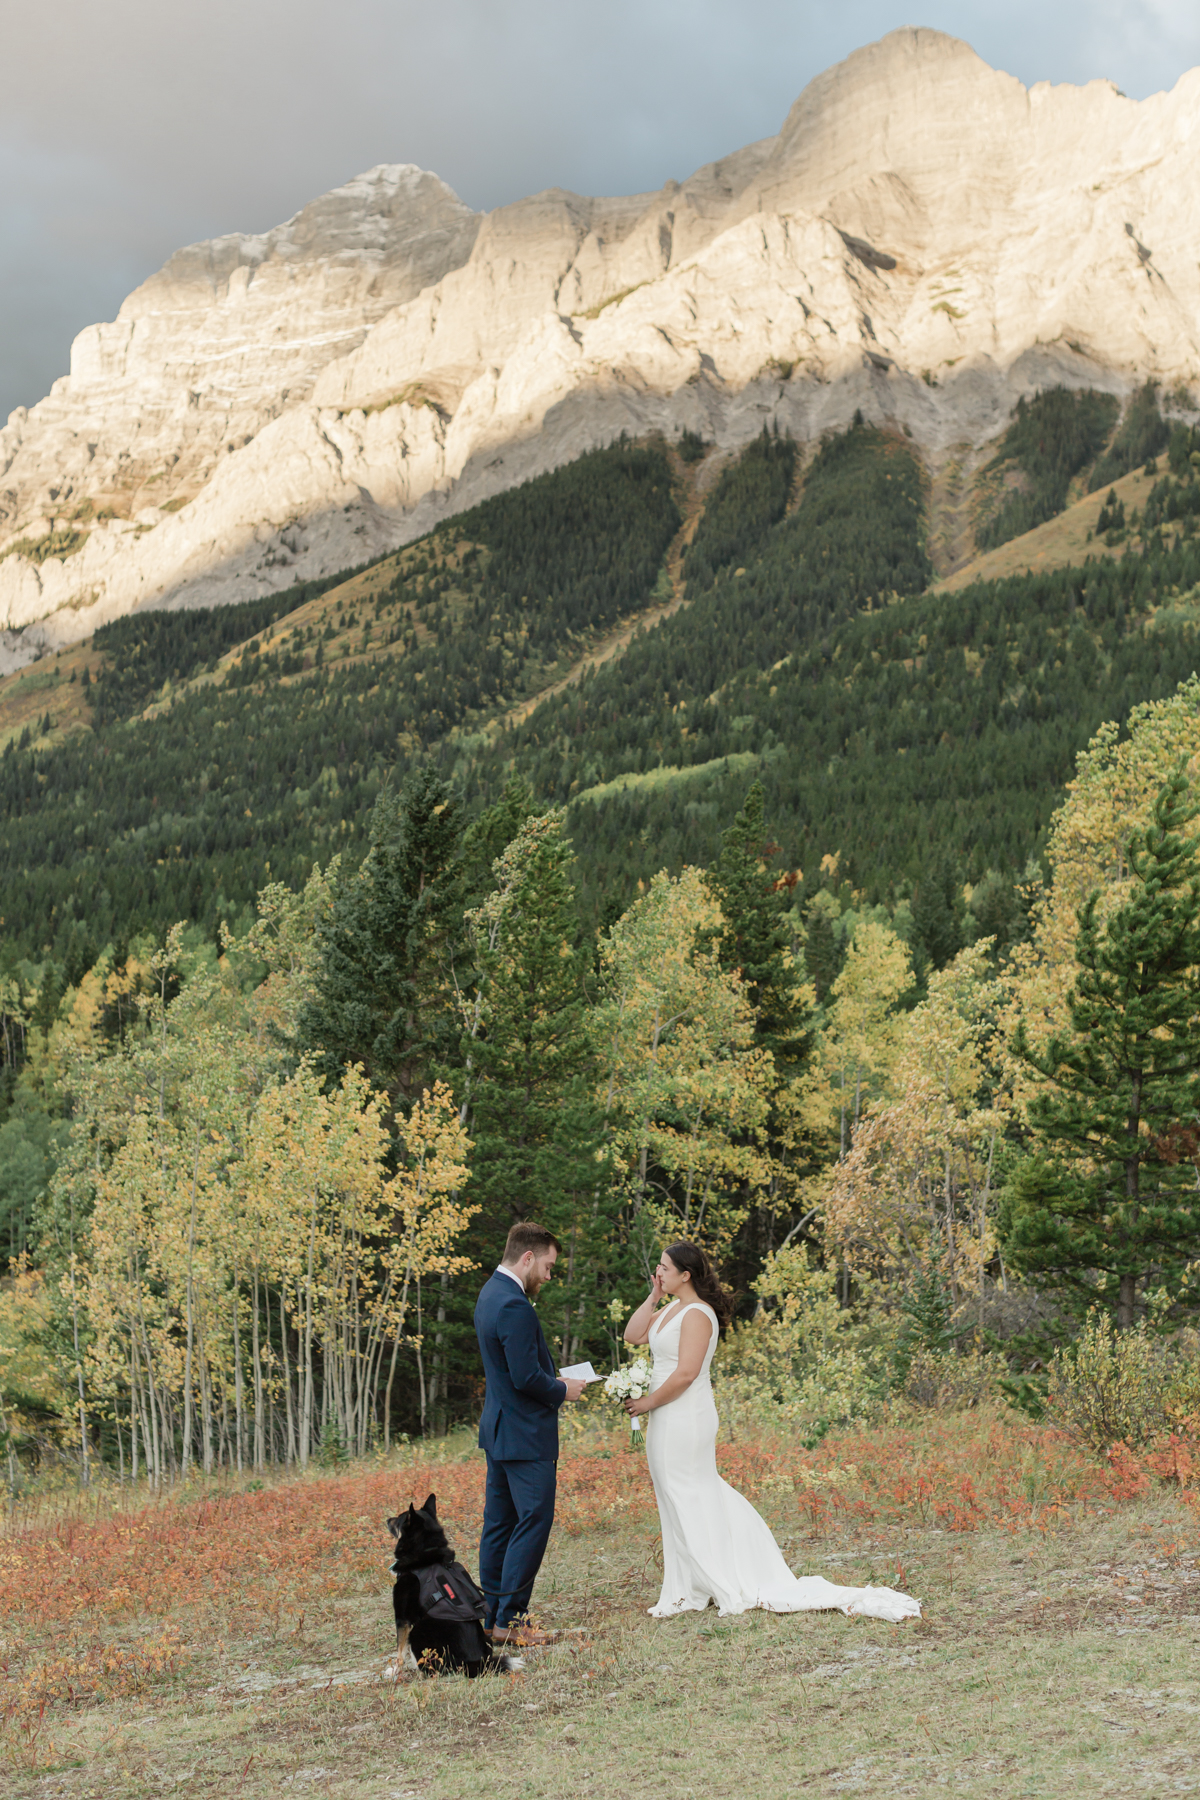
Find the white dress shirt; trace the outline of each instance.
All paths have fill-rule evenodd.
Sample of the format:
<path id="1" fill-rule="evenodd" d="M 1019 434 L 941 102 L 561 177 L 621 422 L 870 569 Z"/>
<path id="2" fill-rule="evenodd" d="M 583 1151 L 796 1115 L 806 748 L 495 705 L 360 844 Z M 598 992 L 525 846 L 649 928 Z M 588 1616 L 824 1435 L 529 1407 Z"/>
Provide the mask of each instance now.
<path id="1" fill-rule="evenodd" d="M 526 1293 L 525 1285 L 520 1276 L 515 1273 L 512 1269 L 503 1264 L 499 1264 L 495 1272 L 504 1274 L 514 1281 L 521 1289 L 522 1293 Z"/>

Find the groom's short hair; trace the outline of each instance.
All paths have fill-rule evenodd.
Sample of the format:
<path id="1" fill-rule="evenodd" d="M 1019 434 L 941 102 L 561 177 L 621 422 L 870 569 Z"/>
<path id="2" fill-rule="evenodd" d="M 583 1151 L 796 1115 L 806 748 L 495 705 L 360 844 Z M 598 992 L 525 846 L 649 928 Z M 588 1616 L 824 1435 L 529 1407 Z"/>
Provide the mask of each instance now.
<path id="1" fill-rule="evenodd" d="M 539 1255 L 552 1248 L 561 1252 L 562 1246 L 553 1233 L 543 1226 L 530 1221 L 519 1221 L 510 1227 L 502 1259 L 505 1264 L 516 1264 L 528 1251 Z"/>

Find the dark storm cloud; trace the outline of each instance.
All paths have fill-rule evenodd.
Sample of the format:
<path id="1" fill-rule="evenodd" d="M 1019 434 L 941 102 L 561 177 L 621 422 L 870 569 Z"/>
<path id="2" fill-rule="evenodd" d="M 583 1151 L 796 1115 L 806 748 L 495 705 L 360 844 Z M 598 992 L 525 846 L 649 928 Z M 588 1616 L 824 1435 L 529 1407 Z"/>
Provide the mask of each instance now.
<path id="1" fill-rule="evenodd" d="M 329 187 L 378 162 L 413 162 L 435 170 L 477 209 L 555 184 L 594 194 L 653 189 L 744 143 L 774 133 L 807 80 L 857 47 L 904 23 L 922 23 L 965 37 L 986 60 L 1025 80 L 1083 81 L 1105 74 L 1137 98 L 1170 85 L 1200 58 L 1200 6 L 1188 0 L 940 0 L 907 17 L 888 0 L 590 0 L 234 0 L 59 0 L 54 7 L 0 0 L 5 104 L 0 109 L 0 411 L 38 399 L 67 367 L 70 338 L 86 323 L 113 316 L 123 296 L 180 244 L 230 230 L 265 230 Z"/>

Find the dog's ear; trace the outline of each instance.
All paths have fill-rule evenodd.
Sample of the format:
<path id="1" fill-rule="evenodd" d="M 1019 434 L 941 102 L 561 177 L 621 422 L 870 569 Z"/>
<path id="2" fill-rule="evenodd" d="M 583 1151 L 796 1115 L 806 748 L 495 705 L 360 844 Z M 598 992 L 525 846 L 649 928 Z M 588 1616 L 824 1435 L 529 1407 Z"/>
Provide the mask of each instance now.
<path id="1" fill-rule="evenodd" d="M 398 1537 L 400 1532 L 403 1521 L 402 1516 L 397 1515 L 386 1519 L 386 1527 L 389 1533 L 394 1539 Z"/>
<path id="2" fill-rule="evenodd" d="M 436 1494 L 430 1493 L 427 1498 L 422 1509 L 421 1509 L 428 1517 L 436 1522 L 437 1518 L 436 1507 Z"/>

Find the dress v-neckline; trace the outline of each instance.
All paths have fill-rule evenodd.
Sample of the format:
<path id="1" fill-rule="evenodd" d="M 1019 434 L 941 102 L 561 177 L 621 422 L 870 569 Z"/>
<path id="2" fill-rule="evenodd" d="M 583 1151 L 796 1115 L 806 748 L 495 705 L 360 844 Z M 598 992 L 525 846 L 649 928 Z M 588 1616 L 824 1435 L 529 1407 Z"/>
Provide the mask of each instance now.
<path id="1" fill-rule="evenodd" d="M 655 1336 L 666 1322 L 669 1315 L 672 1319 L 681 1317 L 683 1312 L 694 1306 L 705 1304 L 698 1301 L 684 1303 L 672 1303 L 678 1306 L 678 1311 L 674 1312 L 670 1307 L 656 1317 L 651 1326 L 651 1331 Z"/>

